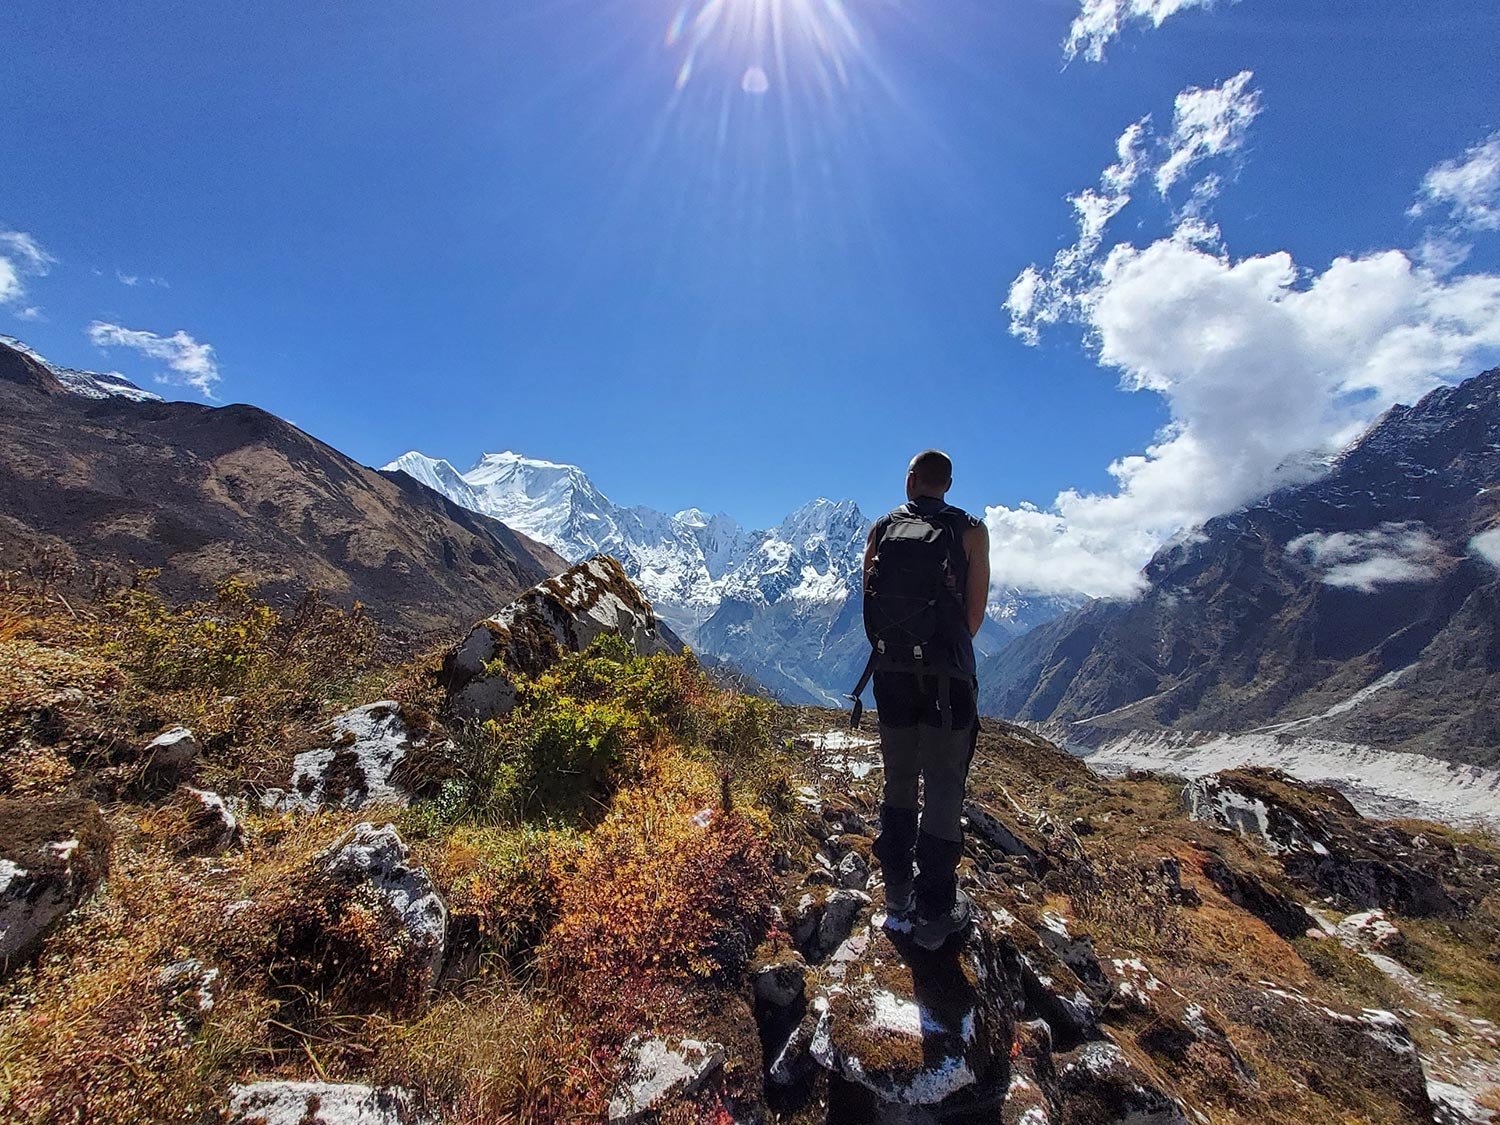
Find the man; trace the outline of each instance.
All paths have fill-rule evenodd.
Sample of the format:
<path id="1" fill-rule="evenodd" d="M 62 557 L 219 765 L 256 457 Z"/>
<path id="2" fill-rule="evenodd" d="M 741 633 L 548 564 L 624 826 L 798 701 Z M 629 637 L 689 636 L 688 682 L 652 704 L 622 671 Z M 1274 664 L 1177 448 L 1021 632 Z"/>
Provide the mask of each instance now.
<path id="1" fill-rule="evenodd" d="M 952 483 L 952 461 L 938 450 L 925 450 L 910 461 L 905 484 L 908 502 L 877 521 L 870 530 L 864 555 L 865 621 L 874 651 L 855 698 L 873 673 L 884 773 L 881 830 L 873 849 L 884 880 L 888 928 L 910 932 L 920 946 L 934 951 L 969 924 L 971 904 L 957 889 L 956 871 L 962 850 L 961 815 L 967 776 L 978 733 L 976 668 L 972 639 L 984 620 L 990 575 L 988 534 L 983 522 L 944 501 Z"/>

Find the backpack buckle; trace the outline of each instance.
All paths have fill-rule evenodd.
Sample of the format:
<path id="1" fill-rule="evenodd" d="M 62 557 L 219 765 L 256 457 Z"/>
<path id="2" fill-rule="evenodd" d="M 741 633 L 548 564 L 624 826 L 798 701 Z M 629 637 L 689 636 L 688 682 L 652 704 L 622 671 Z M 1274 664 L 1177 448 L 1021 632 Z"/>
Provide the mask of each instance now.
<path id="1" fill-rule="evenodd" d="M 918 645 L 913 647 L 914 658 L 918 661 L 922 661 L 924 658 L 922 646 Z"/>
<path id="2" fill-rule="evenodd" d="M 886 648 L 885 640 L 879 640 L 877 643 L 877 650 L 880 654 L 884 655 Z"/>

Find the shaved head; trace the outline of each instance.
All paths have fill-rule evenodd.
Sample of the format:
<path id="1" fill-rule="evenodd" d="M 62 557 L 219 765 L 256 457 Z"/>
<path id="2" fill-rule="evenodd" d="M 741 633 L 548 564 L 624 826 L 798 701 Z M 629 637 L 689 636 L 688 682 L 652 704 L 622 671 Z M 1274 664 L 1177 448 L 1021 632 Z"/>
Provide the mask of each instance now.
<path id="1" fill-rule="evenodd" d="M 935 449 L 928 449 L 919 453 L 911 460 L 908 471 L 909 490 L 914 486 L 917 494 L 942 496 L 951 488 L 953 468 L 951 459 L 944 453 Z"/>

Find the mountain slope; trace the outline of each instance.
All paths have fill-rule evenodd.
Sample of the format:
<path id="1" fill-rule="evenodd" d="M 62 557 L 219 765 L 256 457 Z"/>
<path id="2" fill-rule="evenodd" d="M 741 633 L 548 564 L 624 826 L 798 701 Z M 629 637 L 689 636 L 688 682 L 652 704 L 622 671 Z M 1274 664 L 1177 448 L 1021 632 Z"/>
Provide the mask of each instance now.
<path id="1" fill-rule="evenodd" d="M 120 397 L 136 401 L 162 401 L 161 396 L 141 388 L 117 372 L 102 373 L 54 365 L 18 339 L 0 333 L 0 346 L 7 347 L 28 357 L 47 369 L 57 380 L 64 390 L 88 398 L 101 399 L 111 397 Z"/>
<path id="2" fill-rule="evenodd" d="M 163 591 L 176 596 L 202 595 L 227 574 L 238 573 L 274 597 L 314 587 L 341 601 L 361 600 L 383 622 L 409 633 L 446 631 L 469 624 L 565 565 L 551 550 L 402 476 L 366 469 L 291 425 L 255 407 L 236 405 L 215 409 L 195 404 L 79 396 L 37 359 L 0 344 L 0 561 L 13 562 L 39 548 L 61 549 L 83 563 L 160 567 Z"/>
<path id="3" fill-rule="evenodd" d="M 623 507 L 610 501 L 578 467 L 527 458 L 512 452 L 486 454 L 465 474 L 447 462 L 411 451 L 387 465 L 446 494 L 454 502 L 494 516 L 552 546 L 572 562 L 603 552 L 618 557 L 666 622 L 702 654 L 731 664 L 790 702 L 839 705 L 869 654 L 860 613 L 862 551 L 869 522 L 852 501 L 814 500 L 769 530 L 749 531 L 728 516 L 691 509 L 669 515 L 644 507 Z M 1030 596 L 1019 590 L 997 591 L 977 643 L 982 654 L 992 653 L 1011 638 L 1077 604 L 1080 599 Z"/>
<path id="4" fill-rule="evenodd" d="M 1294 734 L 1413 751 L 1484 765 L 1500 760 L 1500 551 L 1489 543 L 1500 523 L 1500 373 L 1499 368 L 1389 412 L 1318 480 L 1279 492 L 1163 548 L 1147 567 L 1148 591 L 1132 603 L 1097 603 L 1056 619 L 1010 645 L 988 664 L 983 703 L 991 713 L 1038 721 L 1059 720 L 1074 724 L 1069 737 L 1085 743 L 1112 731 L 1168 729 Z"/>

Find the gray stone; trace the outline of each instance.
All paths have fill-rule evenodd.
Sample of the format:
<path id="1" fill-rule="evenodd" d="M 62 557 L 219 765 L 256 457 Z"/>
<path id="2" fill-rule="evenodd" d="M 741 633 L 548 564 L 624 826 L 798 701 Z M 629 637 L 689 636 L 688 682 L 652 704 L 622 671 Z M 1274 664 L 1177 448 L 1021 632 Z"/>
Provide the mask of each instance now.
<path id="1" fill-rule="evenodd" d="M 234 1086 L 229 1092 L 228 1125 L 436 1125 L 436 1119 L 421 1111 L 413 1094 L 398 1087 L 378 1088 L 360 1084 L 345 1084 L 321 1082 L 263 1081 Z"/>
<path id="2" fill-rule="evenodd" d="M 437 984 L 443 963 L 446 939 L 447 907 L 423 869 L 407 864 L 408 851 L 392 824 L 378 828 L 367 822 L 355 826 L 317 858 L 323 876 L 345 887 L 367 887 L 403 933 L 402 947 L 424 990 L 430 994 Z"/>
<path id="3" fill-rule="evenodd" d="M 172 786 L 182 780 L 191 770 L 201 752 L 201 746 L 191 730 L 178 726 L 163 733 L 151 741 L 144 750 L 144 774 L 148 785 Z"/>
<path id="4" fill-rule="evenodd" d="M 804 994 L 807 966 L 801 957 L 793 953 L 778 962 L 761 966 L 753 972 L 752 980 L 755 996 L 763 1002 L 777 1008 L 788 1008 Z"/>
<path id="5" fill-rule="evenodd" d="M 607 1119 L 613 1125 L 631 1125 L 644 1121 L 672 1102 L 695 1093 L 724 1062 L 724 1049 L 717 1044 L 684 1039 L 673 1045 L 662 1038 L 635 1038 L 628 1044 L 622 1057 L 622 1078 L 611 1096 Z"/>

